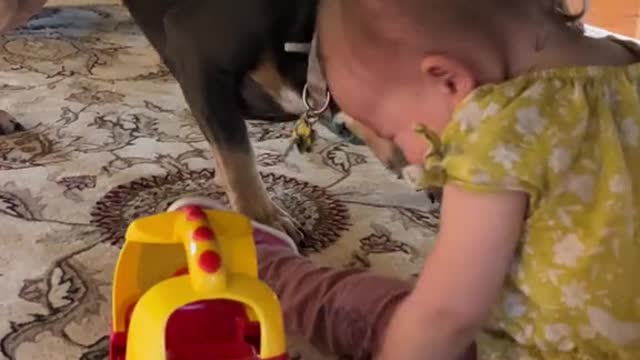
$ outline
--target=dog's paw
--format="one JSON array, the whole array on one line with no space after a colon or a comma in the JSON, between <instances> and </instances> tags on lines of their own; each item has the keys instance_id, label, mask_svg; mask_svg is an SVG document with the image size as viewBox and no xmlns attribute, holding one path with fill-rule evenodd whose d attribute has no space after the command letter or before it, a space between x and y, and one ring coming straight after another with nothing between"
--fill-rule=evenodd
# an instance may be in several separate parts
<instances>
[{"instance_id":1,"label":"dog's paw","mask_svg":"<svg viewBox=\"0 0 640 360\"><path fill-rule=\"evenodd\" d=\"M15 120L15 118L8 113L4 111L0 110L0 135L7 135L26 130L21 124Z\"/></svg>"},{"instance_id":2,"label":"dog's paw","mask_svg":"<svg viewBox=\"0 0 640 360\"><path fill-rule=\"evenodd\" d=\"M293 247L297 247L302 238L302 232L299 225L282 210L277 209L277 214L272 218L277 219L270 224L259 223L264 226L269 225L275 229L287 234L293 241L288 240L283 234L280 238ZM223 210L224 208L223 204L216 200L205 196L194 195L192 196L186 196L177 200L170 205L169 206L166 211L170 212L179 210L188 206L198 206L207 209ZM269 232L267 227L261 227L260 229L264 232ZM299 234L300 238L298 239L294 238L291 234ZM260 226L256 223L254 222L254 226ZM269 233L273 234L273 230Z\"/></svg>"},{"instance_id":3,"label":"dog's paw","mask_svg":"<svg viewBox=\"0 0 640 360\"><path fill-rule=\"evenodd\" d=\"M370 128L366 126L352 117L345 113L337 115L339 123L346 127L354 135L366 144L380 161L390 170L395 174L400 175L403 168L408 165L407 161L399 147L390 140L380 137Z\"/></svg>"},{"instance_id":4,"label":"dog's paw","mask_svg":"<svg viewBox=\"0 0 640 360\"><path fill-rule=\"evenodd\" d=\"M242 213L258 223L274 228L285 233L291 237L296 244L300 244L304 241L306 233L302 225L297 221L286 211L273 202L274 201L263 192L264 196L244 197L240 198L235 196L230 196L231 207L236 211Z\"/></svg>"},{"instance_id":5,"label":"dog's paw","mask_svg":"<svg viewBox=\"0 0 640 360\"><path fill-rule=\"evenodd\" d=\"M216 171L215 175L214 173L213 184L222 189L226 188L226 180L224 179L223 172L217 171Z\"/></svg>"},{"instance_id":6,"label":"dog's paw","mask_svg":"<svg viewBox=\"0 0 640 360\"><path fill-rule=\"evenodd\" d=\"M274 205L275 209L275 213L271 219L270 224L265 224L275 228L285 233L291 237L298 246L305 240L306 234L305 230L300 223L296 220L288 213L284 210L276 205Z\"/></svg>"},{"instance_id":7,"label":"dog's paw","mask_svg":"<svg viewBox=\"0 0 640 360\"><path fill-rule=\"evenodd\" d=\"M441 203L442 201L443 193L443 189L441 188L429 188L425 191L429 199L432 203Z\"/></svg>"}]
</instances>

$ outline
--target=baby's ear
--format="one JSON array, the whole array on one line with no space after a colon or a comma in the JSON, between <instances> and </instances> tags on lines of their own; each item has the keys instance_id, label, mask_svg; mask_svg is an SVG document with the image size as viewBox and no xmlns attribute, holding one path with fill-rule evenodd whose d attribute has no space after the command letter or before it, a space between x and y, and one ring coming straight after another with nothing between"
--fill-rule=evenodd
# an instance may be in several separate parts
<instances>
[{"instance_id":1,"label":"baby's ear","mask_svg":"<svg viewBox=\"0 0 640 360\"><path fill-rule=\"evenodd\" d=\"M474 75L467 65L449 56L443 55L428 55L421 61L421 72L433 85L434 81L436 86L447 96L451 97L455 105L464 99L476 86L476 80Z\"/></svg>"}]
</instances>

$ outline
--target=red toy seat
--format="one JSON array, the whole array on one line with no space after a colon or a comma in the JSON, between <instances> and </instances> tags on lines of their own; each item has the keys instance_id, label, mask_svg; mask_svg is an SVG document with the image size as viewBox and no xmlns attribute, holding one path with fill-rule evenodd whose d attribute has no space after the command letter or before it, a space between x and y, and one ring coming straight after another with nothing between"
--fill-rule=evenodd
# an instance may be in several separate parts
<instances>
[{"instance_id":1,"label":"red toy seat","mask_svg":"<svg viewBox=\"0 0 640 360\"><path fill-rule=\"evenodd\" d=\"M184 346L176 350L169 350L167 353L168 360L260 360L252 346L248 345L236 344L231 345L227 344L198 344L194 345Z\"/></svg>"},{"instance_id":2,"label":"red toy seat","mask_svg":"<svg viewBox=\"0 0 640 360\"><path fill-rule=\"evenodd\" d=\"M259 341L259 333L255 335L256 326L250 323L243 304L226 300L208 300L187 305L176 311L169 319L166 330L166 351L170 360L260 360L255 352L259 351L257 344L249 344L248 339Z\"/></svg>"}]
</instances>

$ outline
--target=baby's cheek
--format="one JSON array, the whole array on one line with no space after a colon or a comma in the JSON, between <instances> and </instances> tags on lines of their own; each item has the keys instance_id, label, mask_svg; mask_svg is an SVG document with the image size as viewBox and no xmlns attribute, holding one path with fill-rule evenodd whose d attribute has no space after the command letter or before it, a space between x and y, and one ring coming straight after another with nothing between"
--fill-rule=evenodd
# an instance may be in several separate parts
<instances>
[{"instance_id":1,"label":"baby's cheek","mask_svg":"<svg viewBox=\"0 0 640 360\"><path fill-rule=\"evenodd\" d=\"M418 134L417 134L413 126L408 129L398 133L394 139L394 141L398 147L402 150L408 162L412 164L421 164L424 160L425 156L431 147L426 140Z\"/></svg>"}]
</instances>

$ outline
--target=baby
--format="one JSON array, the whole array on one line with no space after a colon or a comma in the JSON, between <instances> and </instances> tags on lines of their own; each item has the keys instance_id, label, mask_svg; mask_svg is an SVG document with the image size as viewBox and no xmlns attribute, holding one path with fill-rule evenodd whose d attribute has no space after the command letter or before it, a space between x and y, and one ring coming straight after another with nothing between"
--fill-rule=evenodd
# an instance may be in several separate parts
<instances>
[{"instance_id":1,"label":"baby","mask_svg":"<svg viewBox=\"0 0 640 360\"><path fill-rule=\"evenodd\" d=\"M569 360L640 359L640 219L637 212L640 204L640 62L636 45L610 39L592 39L584 36L562 10L565 4L554 0L323 0L318 18L320 55L331 92L343 110L359 121L349 125L372 141L400 148L408 160L420 168L419 185L443 187L441 227L435 246L415 286L363 272L322 269L267 235L257 237L261 275L282 299L289 329L335 352L383 360L458 359L475 343L478 350L465 353L471 359Z\"/></svg>"},{"instance_id":2,"label":"baby","mask_svg":"<svg viewBox=\"0 0 640 360\"><path fill-rule=\"evenodd\" d=\"M566 4L555 0L322 0L318 23L323 67L334 98L355 120L348 125L380 149L400 149L408 160L420 168L419 185L444 187L441 230L435 249L428 258L416 286L361 271L323 268L299 256L289 238L276 232L256 230L261 275L281 297L288 328L327 350L359 358L371 355L378 360L447 359L640 359L640 238L637 214L640 198L640 126L640 66L636 46L611 39L595 40L583 36L563 10ZM15 1L0 0L0 31L23 22L43 4L43 0ZM205 199L185 199L172 207L193 203L215 206ZM479 351L469 351L475 342Z\"/></svg>"},{"instance_id":3,"label":"baby","mask_svg":"<svg viewBox=\"0 0 640 360\"><path fill-rule=\"evenodd\" d=\"M395 311L377 359L455 359L475 338L480 359L640 359L640 235L639 231L640 141L640 69L638 49L633 44L588 38L567 23L562 2L550 0L333 0L323 2L319 23L319 36L325 74L335 100L366 129L401 148L409 162L423 165L422 186L443 186L442 224L436 244L413 291Z\"/></svg>"}]
</instances>

